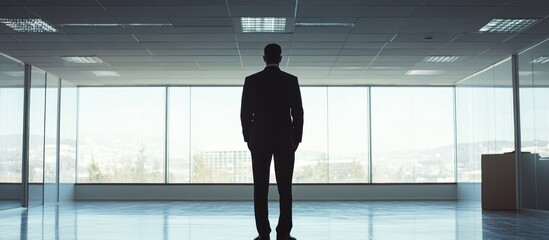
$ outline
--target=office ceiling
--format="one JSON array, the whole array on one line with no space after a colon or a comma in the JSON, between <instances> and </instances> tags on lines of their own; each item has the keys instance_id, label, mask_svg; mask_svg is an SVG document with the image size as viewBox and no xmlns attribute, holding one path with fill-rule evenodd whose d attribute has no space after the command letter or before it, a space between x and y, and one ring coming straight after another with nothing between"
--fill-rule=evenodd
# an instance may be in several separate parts
<instances>
[{"instance_id":1,"label":"office ceiling","mask_svg":"<svg viewBox=\"0 0 549 240\"><path fill-rule=\"evenodd\" d=\"M549 1L545 0L274 0L270 1L262 0L1 0L0 5L0 18L40 18L57 28L58 33L19 33L0 23L0 51L80 85L154 85L158 84L241 85L244 77L263 68L262 49L266 43L277 42L283 47L283 69L298 76L302 85L351 85L355 84L404 85L451 85L463 78L549 37ZM243 33L238 25L241 17L284 17L294 23L353 23L353 27L316 27L296 26L288 33ZM505 33L480 33L479 29L495 18L541 18L536 24L517 34ZM105 62L98 64L78 64L65 62L61 56L90 56L97 56ZM430 55L459 55L458 61L451 63L426 63L421 60ZM411 76L406 74L410 70L435 70L436 75ZM97 77L91 71L115 71L120 77ZM116 26L67 26L71 24L119 24ZM167 26L129 26L132 24L164 24Z\"/></svg>"}]
</instances>

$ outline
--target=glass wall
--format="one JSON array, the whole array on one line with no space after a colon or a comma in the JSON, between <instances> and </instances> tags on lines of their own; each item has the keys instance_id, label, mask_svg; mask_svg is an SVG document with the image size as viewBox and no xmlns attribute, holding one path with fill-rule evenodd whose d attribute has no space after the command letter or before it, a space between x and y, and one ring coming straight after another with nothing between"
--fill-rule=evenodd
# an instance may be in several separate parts
<instances>
[{"instance_id":1,"label":"glass wall","mask_svg":"<svg viewBox=\"0 0 549 240\"><path fill-rule=\"evenodd\" d=\"M78 127L78 183L191 183L252 183L251 157L242 137L239 114L242 88L238 87L83 87L79 90ZM304 136L296 155L294 183L369 183L371 178L377 183L454 182L454 123L453 87L301 87L305 117ZM369 95L372 90L372 135L370 135ZM370 159L370 138L372 138L373 155ZM271 171L271 182L275 182L274 171ZM166 180L163 172L168 172Z\"/></svg>"},{"instance_id":2,"label":"glass wall","mask_svg":"<svg viewBox=\"0 0 549 240\"><path fill-rule=\"evenodd\" d=\"M407 182L454 182L454 128L453 121L454 117L453 88L419 88L397 87L372 88L372 150L373 182L378 183Z\"/></svg>"},{"instance_id":3,"label":"glass wall","mask_svg":"<svg viewBox=\"0 0 549 240\"><path fill-rule=\"evenodd\" d=\"M60 183L75 183L76 179L76 149L77 127L77 87L69 82L62 80L60 112L60 144L59 159L60 169L59 173Z\"/></svg>"},{"instance_id":4,"label":"glass wall","mask_svg":"<svg viewBox=\"0 0 549 240\"><path fill-rule=\"evenodd\" d=\"M29 140L29 206L40 205L43 203L44 191L43 193L44 173L45 141L45 121L46 99L46 73L36 68L32 68L31 77L30 101Z\"/></svg>"},{"instance_id":5,"label":"glass wall","mask_svg":"<svg viewBox=\"0 0 549 240\"><path fill-rule=\"evenodd\" d=\"M45 135L44 142L45 146L44 151L44 202L56 202L58 197L57 170L57 163L58 159L57 148L57 142L58 138L57 134L58 126L58 99L60 78L47 72L46 77L46 92L45 115Z\"/></svg>"},{"instance_id":6,"label":"glass wall","mask_svg":"<svg viewBox=\"0 0 549 240\"><path fill-rule=\"evenodd\" d=\"M191 177L190 134L190 113L191 107L190 105L191 87L172 87L168 89L169 98L168 96L168 149L169 183L190 183Z\"/></svg>"},{"instance_id":7,"label":"glass wall","mask_svg":"<svg viewBox=\"0 0 549 240\"><path fill-rule=\"evenodd\" d=\"M251 160L250 155L243 141L240 125L240 104L241 88L231 87L194 87L191 89L190 106L190 126L191 178L190 183L248 183L252 182L251 171Z\"/></svg>"},{"instance_id":8,"label":"glass wall","mask_svg":"<svg viewBox=\"0 0 549 240\"><path fill-rule=\"evenodd\" d=\"M0 55L0 193L0 210L10 208L18 207L21 205L20 200L21 196L20 191L21 188L23 127L24 73L24 66Z\"/></svg>"},{"instance_id":9,"label":"glass wall","mask_svg":"<svg viewBox=\"0 0 549 240\"><path fill-rule=\"evenodd\" d=\"M76 166L77 150L76 146L77 132L77 108L78 104L77 91L77 87L69 82L62 80L61 84L60 109L59 122L60 120L59 139L59 201L69 201L74 199L74 184L76 181Z\"/></svg>"},{"instance_id":10,"label":"glass wall","mask_svg":"<svg viewBox=\"0 0 549 240\"><path fill-rule=\"evenodd\" d=\"M165 100L165 88L159 87L142 87L100 88L79 88L78 148L78 175L77 182L82 183L164 183Z\"/></svg>"},{"instance_id":11,"label":"glass wall","mask_svg":"<svg viewBox=\"0 0 549 240\"><path fill-rule=\"evenodd\" d=\"M326 87L302 87L301 91L304 113L304 124L302 142L299 146L295 154L295 159L294 176L293 181L296 183L327 183L329 177L328 144L328 130L327 95L328 91Z\"/></svg>"},{"instance_id":12,"label":"glass wall","mask_svg":"<svg viewBox=\"0 0 549 240\"><path fill-rule=\"evenodd\" d=\"M513 118L513 107L511 61L509 59L472 76L456 85L457 160L458 183L481 183L481 154L502 153L513 151L514 147ZM480 186L474 184L473 189L475 199L480 199Z\"/></svg>"},{"instance_id":13,"label":"glass wall","mask_svg":"<svg viewBox=\"0 0 549 240\"><path fill-rule=\"evenodd\" d=\"M534 154L537 157L530 160L521 159L523 190L522 203L527 204L529 208L549 209L549 98L549 42L547 41L519 55L519 60L520 101L521 117L521 143L522 151ZM524 193L525 189L529 194Z\"/></svg>"},{"instance_id":14,"label":"glass wall","mask_svg":"<svg viewBox=\"0 0 549 240\"><path fill-rule=\"evenodd\" d=\"M368 94L369 88L365 87L328 87L328 107L327 111L328 125L328 153L329 164L328 181L331 183L365 183L369 182L369 141L368 124L369 120L368 111ZM314 119L306 119L309 121L314 121Z\"/></svg>"}]
</instances>

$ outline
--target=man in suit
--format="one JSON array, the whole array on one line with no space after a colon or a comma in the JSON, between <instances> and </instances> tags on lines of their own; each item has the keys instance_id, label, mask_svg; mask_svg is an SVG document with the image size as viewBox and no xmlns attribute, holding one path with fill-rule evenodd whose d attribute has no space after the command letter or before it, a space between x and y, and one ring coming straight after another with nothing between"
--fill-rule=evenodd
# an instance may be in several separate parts
<instances>
[{"instance_id":1,"label":"man in suit","mask_svg":"<svg viewBox=\"0 0 549 240\"><path fill-rule=\"evenodd\" d=\"M268 240L271 230L268 218L268 193L271 158L274 156L275 173L280 200L280 214L278 224L276 228L277 234L277 240L295 240L296 238L290 236L292 225L292 181L295 156L295 151L302 139L303 125L303 112L301 96L297 77L280 70L279 65L281 61L281 48L278 44L270 43L264 49L264 54L263 58L266 64L264 70L246 77L242 95L241 114L241 121L244 139L251 151L254 185L254 207L256 226L259 235L255 240Z\"/></svg>"}]
</instances>

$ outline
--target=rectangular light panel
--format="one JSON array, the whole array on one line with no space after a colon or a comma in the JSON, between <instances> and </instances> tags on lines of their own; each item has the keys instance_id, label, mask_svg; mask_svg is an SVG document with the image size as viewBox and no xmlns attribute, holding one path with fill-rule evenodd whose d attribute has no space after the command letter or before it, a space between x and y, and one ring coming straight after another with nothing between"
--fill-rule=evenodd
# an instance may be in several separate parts
<instances>
[{"instance_id":1,"label":"rectangular light panel","mask_svg":"<svg viewBox=\"0 0 549 240\"><path fill-rule=\"evenodd\" d=\"M544 64L549 62L549 56L541 56L537 58L532 60L530 63L533 64Z\"/></svg>"},{"instance_id":2,"label":"rectangular light panel","mask_svg":"<svg viewBox=\"0 0 549 240\"><path fill-rule=\"evenodd\" d=\"M113 71L91 71L95 76L102 77L118 77L120 76L117 72Z\"/></svg>"},{"instance_id":3,"label":"rectangular light panel","mask_svg":"<svg viewBox=\"0 0 549 240\"><path fill-rule=\"evenodd\" d=\"M410 71L406 72L406 75L438 75L444 73L444 71L438 70L408 70Z\"/></svg>"},{"instance_id":4,"label":"rectangular light panel","mask_svg":"<svg viewBox=\"0 0 549 240\"><path fill-rule=\"evenodd\" d=\"M241 17L242 32L286 32L286 18L270 17Z\"/></svg>"},{"instance_id":5,"label":"rectangular light panel","mask_svg":"<svg viewBox=\"0 0 549 240\"><path fill-rule=\"evenodd\" d=\"M56 32L59 30L40 19L34 18L17 19L15 18L0 18L0 22L18 32L40 33L45 32Z\"/></svg>"},{"instance_id":6,"label":"rectangular light panel","mask_svg":"<svg viewBox=\"0 0 549 240\"><path fill-rule=\"evenodd\" d=\"M68 23L64 24L59 24L55 26L68 27L172 27L174 26L170 23L130 23L126 24L114 23Z\"/></svg>"},{"instance_id":7,"label":"rectangular light panel","mask_svg":"<svg viewBox=\"0 0 549 240\"><path fill-rule=\"evenodd\" d=\"M479 30L480 32L491 33L515 33L520 32L528 27L534 23L538 21L538 19L492 19L491 21L480 29Z\"/></svg>"},{"instance_id":8,"label":"rectangular light panel","mask_svg":"<svg viewBox=\"0 0 549 240\"><path fill-rule=\"evenodd\" d=\"M423 62L432 63L449 63L457 61L459 58L459 56L427 56L422 60Z\"/></svg>"},{"instance_id":9,"label":"rectangular light panel","mask_svg":"<svg viewBox=\"0 0 549 240\"><path fill-rule=\"evenodd\" d=\"M63 59L63 60L70 63L85 64L99 64L104 62L99 58L96 56L65 56L61 58Z\"/></svg>"},{"instance_id":10,"label":"rectangular light panel","mask_svg":"<svg viewBox=\"0 0 549 240\"><path fill-rule=\"evenodd\" d=\"M332 23L328 22L324 23L319 22L315 23L314 22L310 23L295 23L295 26L300 27L353 27L354 25L354 23Z\"/></svg>"}]
</instances>

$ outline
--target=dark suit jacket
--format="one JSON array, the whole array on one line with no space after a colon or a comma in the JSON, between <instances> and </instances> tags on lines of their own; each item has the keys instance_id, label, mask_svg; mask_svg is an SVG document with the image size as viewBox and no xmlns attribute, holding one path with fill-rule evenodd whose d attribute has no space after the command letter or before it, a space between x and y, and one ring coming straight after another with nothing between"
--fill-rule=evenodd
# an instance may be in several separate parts
<instances>
[{"instance_id":1,"label":"dark suit jacket","mask_svg":"<svg viewBox=\"0 0 549 240\"><path fill-rule=\"evenodd\" d=\"M297 77L282 71L277 66L267 66L264 70L252 75L246 77L242 95L241 112L241 121L244 140L254 146L289 146L301 142L303 130L303 112L301 96Z\"/></svg>"}]
</instances>

